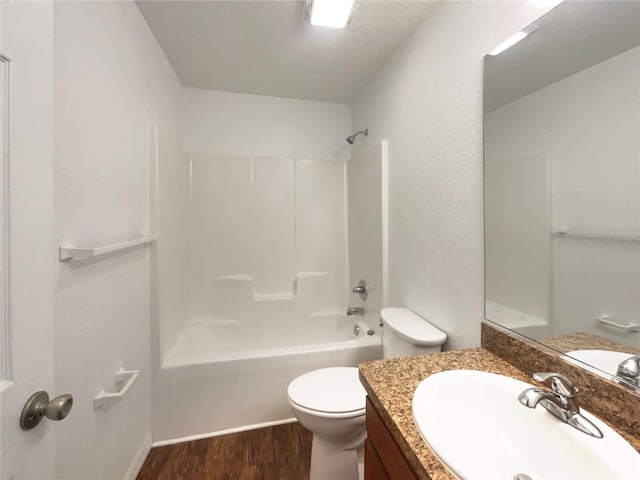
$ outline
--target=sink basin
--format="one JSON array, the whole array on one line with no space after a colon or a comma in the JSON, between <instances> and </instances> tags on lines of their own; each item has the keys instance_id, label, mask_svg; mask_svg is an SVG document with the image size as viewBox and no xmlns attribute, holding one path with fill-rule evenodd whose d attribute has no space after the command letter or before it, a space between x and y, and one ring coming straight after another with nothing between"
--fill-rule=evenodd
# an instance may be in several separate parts
<instances>
[{"instance_id":1,"label":"sink basin","mask_svg":"<svg viewBox=\"0 0 640 480\"><path fill-rule=\"evenodd\" d=\"M440 460L458 477L466 479L512 479L516 478L577 480L596 479L640 479L640 455L626 440L596 417L583 410L583 415L593 422L605 436L600 439L588 435L562 422L540 406L533 409L524 406L516 399L520 393L533 385L500 375L480 371L454 370L434 374L419 384L414 393L413 402L413 416L421 436ZM588 403L588 398L582 398L584 403Z\"/></svg>"},{"instance_id":2,"label":"sink basin","mask_svg":"<svg viewBox=\"0 0 640 480\"><path fill-rule=\"evenodd\" d=\"M577 360L585 363L613 376L616 375L618 364L634 355L631 353L603 350L574 350L566 353L570 360Z\"/></svg>"}]
</instances>

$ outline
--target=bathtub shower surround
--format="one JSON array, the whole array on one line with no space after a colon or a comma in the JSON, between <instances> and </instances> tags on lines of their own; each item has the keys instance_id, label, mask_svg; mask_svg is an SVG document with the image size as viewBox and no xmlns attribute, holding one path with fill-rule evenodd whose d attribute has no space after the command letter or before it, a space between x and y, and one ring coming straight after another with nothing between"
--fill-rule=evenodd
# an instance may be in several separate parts
<instances>
[{"instance_id":1,"label":"bathtub shower surround","mask_svg":"<svg viewBox=\"0 0 640 480\"><path fill-rule=\"evenodd\" d=\"M297 322L304 315L320 311L341 311L348 295L345 218L345 162L286 158L193 154L191 158L190 224L191 320L195 322L227 320L241 322L250 330L253 323L279 315L278 329L283 330L291 322Z\"/></svg>"},{"instance_id":2,"label":"bathtub shower surround","mask_svg":"<svg viewBox=\"0 0 640 480\"><path fill-rule=\"evenodd\" d=\"M550 279L553 274L552 226L552 204L551 155L547 152L518 156L488 156L485 167L486 279L486 315L511 328L534 335L545 336L551 331L549 316L552 299Z\"/></svg>"},{"instance_id":3,"label":"bathtub shower surround","mask_svg":"<svg viewBox=\"0 0 640 480\"><path fill-rule=\"evenodd\" d=\"M381 357L381 336L367 334L367 323L373 324L378 319L362 317L356 319L345 315L349 295L346 220L346 178L344 161L264 156L213 154L191 154L189 199L190 319L162 358L162 367L154 388L154 441L164 443L174 440L286 420L293 416L286 397L288 382L308 371L329 366L356 366L359 362Z\"/></svg>"}]
</instances>

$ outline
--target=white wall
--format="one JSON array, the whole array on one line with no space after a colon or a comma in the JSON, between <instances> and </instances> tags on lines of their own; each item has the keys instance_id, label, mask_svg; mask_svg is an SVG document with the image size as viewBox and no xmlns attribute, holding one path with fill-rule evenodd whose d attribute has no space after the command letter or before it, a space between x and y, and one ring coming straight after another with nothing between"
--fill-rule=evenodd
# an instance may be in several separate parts
<instances>
[{"instance_id":1,"label":"white wall","mask_svg":"<svg viewBox=\"0 0 640 480\"><path fill-rule=\"evenodd\" d=\"M302 158L346 160L350 158L350 149L345 139L351 132L351 110L349 105L332 103L290 99L188 88L183 88L182 130L184 146L187 151L194 153L216 153L291 157Z\"/></svg>"},{"instance_id":2,"label":"white wall","mask_svg":"<svg viewBox=\"0 0 640 480\"><path fill-rule=\"evenodd\" d=\"M131 238L150 229L150 158L149 125L157 123L159 132L159 157L163 165L179 171L178 128L180 83L133 2L56 2L54 9L55 111L55 245L68 242L80 245L101 245ZM150 249L141 247L93 260L56 263L55 350L57 391L71 391L75 398L73 411L57 431L56 445L57 479L123 479L140 448L150 442ZM121 367L141 370L141 375L121 402L94 411L92 401L99 391L113 382L114 373Z\"/></svg>"},{"instance_id":3,"label":"white wall","mask_svg":"<svg viewBox=\"0 0 640 480\"><path fill-rule=\"evenodd\" d=\"M618 234L637 235L640 230L640 147L638 109L640 102L640 47L636 47L495 110L486 117L487 155L492 159L508 159L541 151L551 152L552 163L553 205L554 228L613 235ZM605 312L624 324L640 316L638 290L640 283L640 252L638 246L556 238L553 242L553 299L552 314L555 321L555 334L579 331L591 331L611 336L616 341L637 345L637 338L598 325L597 317Z\"/></svg>"},{"instance_id":4,"label":"white wall","mask_svg":"<svg viewBox=\"0 0 640 480\"><path fill-rule=\"evenodd\" d=\"M369 127L369 137L363 144L389 139L390 213L390 304L410 308L447 332L449 349L478 346L483 309L482 98L483 56L510 35L532 22L543 12L543 7L523 2L440 2L426 20L399 49L364 89L352 105L353 127Z\"/></svg>"}]
</instances>

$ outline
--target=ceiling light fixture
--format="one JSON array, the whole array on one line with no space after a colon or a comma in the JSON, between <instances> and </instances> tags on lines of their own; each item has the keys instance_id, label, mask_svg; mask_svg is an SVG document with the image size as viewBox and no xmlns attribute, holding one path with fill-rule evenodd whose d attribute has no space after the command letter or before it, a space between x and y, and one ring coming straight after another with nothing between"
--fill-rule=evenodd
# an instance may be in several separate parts
<instances>
[{"instance_id":1,"label":"ceiling light fixture","mask_svg":"<svg viewBox=\"0 0 640 480\"><path fill-rule=\"evenodd\" d=\"M350 23L352 15L354 0L306 0L305 17L312 25L334 28L343 28Z\"/></svg>"},{"instance_id":2,"label":"ceiling light fixture","mask_svg":"<svg viewBox=\"0 0 640 480\"><path fill-rule=\"evenodd\" d=\"M529 25L529 26L513 35L493 49L488 55L494 56L499 54L516 44L526 37L538 28L534 25Z\"/></svg>"}]
</instances>

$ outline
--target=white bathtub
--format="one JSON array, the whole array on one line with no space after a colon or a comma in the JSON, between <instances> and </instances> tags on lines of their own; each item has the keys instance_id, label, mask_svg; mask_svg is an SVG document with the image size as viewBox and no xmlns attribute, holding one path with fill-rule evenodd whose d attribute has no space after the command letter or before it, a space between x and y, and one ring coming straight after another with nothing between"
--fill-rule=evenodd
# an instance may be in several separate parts
<instances>
[{"instance_id":1,"label":"white bathtub","mask_svg":"<svg viewBox=\"0 0 640 480\"><path fill-rule=\"evenodd\" d=\"M379 336L366 334L368 328L360 316L333 315L309 316L296 322L279 320L276 329L270 321L251 322L219 319L204 321L193 321L189 323L162 364L163 368L167 368L204 363L228 362L238 360L262 359L262 361L271 361L275 358L302 354L307 355L314 352L347 351L347 355L356 354L362 349L372 349L376 354L380 343ZM354 334L355 324L359 327L359 335Z\"/></svg>"},{"instance_id":2,"label":"white bathtub","mask_svg":"<svg viewBox=\"0 0 640 480\"><path fill-rule=\"evenodd\" d=\"M508 306L497 303L490 300L486 300L485 309L485 314L486 318L520 334L533 339L537 339L551 334L551 329L548 321L536 317L516 310Z\"/></svg>"},{"instance_id":3,"label":"white bathtub","mask_svg":"<svg viewBox=\"0 0 640 480\"><path fill-rule=\"evenodd\" d=\"M277 329L267 320L247 322L228 320L192 321L182 333L163 362L157 378L153 382L152 417L154 443L195 436L204 436L231 429L240 429L287 420L293 417L286 395L288 383L303 373L320 368L334 366L357 366L360 362L382 358L381 336L377 328L374 335L367 335L368 327L363 317L341 315L305 316L296 321L278 321ZM369 326L377 323L377 317L366 319ZM353 328L357 323L360 331L356 337Z\"/></svg>"}]
</instances>

